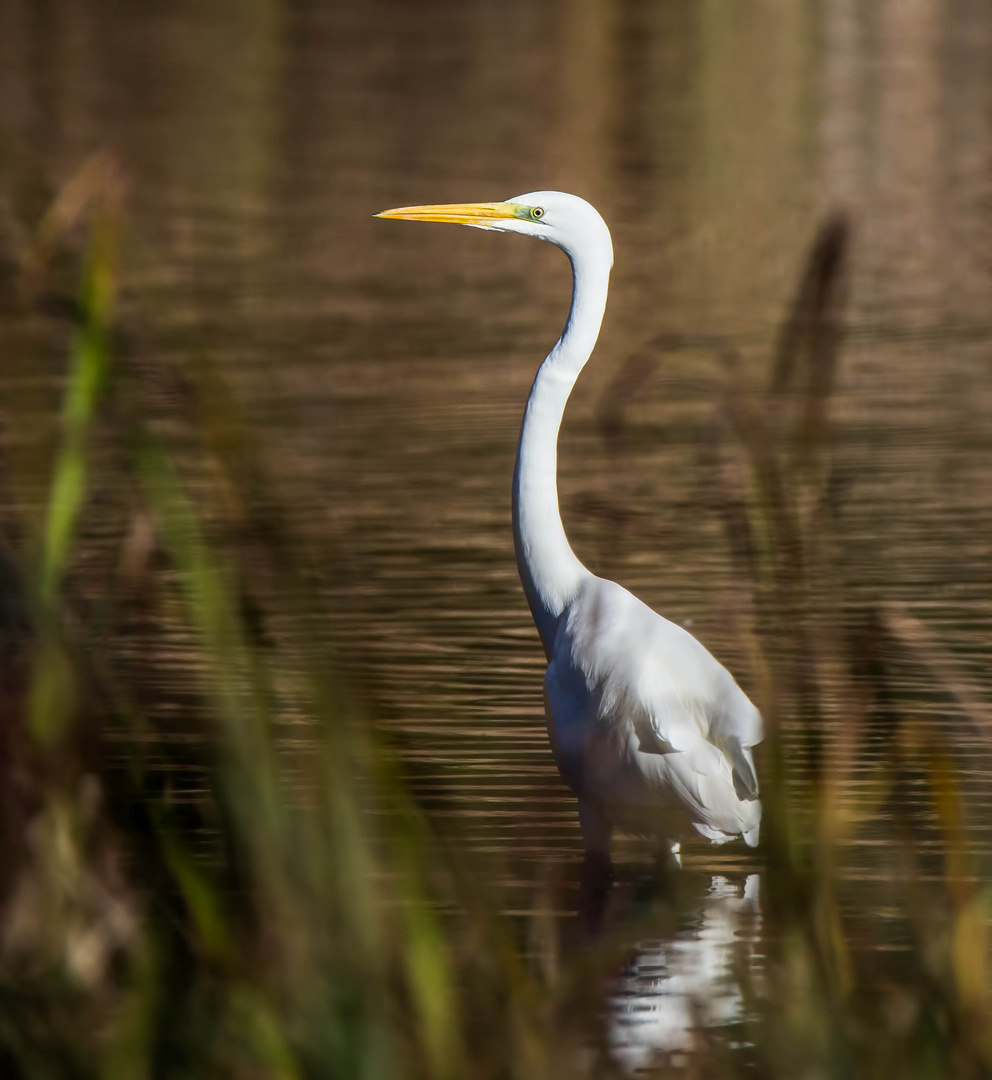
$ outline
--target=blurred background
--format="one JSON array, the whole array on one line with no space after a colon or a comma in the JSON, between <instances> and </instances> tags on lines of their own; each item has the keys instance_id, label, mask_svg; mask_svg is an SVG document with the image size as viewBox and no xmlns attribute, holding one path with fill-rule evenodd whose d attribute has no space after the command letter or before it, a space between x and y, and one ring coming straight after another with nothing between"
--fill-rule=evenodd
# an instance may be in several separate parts
<instances>
[{"instance_id":1,"label":"blurred background","mask_svg":"<svg viewBox=\"0 0 992 1080\"><path fill-rule=\"evenodd\" d=\"M575 1075L986 1075L992 1068L987 934L992 817L992 11L984 0L428 0L2 1L0 9L0 1064L2 1076L542 1076L567 1068ZM602 338L567 410L558 454L563 520L578 556L702 639L767 715L764 848L691 846L674 878L638 840L619 843L619 883L595 918L582 908L575 801L558 779L543 726L541 653L513 563L509 491L519 420L530 382L569 310L569 265L552 247L473 231L374 221L378 209L425 202L499 200L540 187L568 190L593 201L612 228L617 261Z\"/></svg>"}]
</instances>

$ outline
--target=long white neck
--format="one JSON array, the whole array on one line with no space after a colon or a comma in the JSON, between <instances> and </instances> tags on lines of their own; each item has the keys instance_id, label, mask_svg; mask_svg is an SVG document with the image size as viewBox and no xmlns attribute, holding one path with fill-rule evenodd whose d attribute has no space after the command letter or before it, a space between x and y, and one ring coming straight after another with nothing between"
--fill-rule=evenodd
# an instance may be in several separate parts
<instances>
[{"instance_id":1,"label":"long white neck","mask_svg":"<svg viewBox=\"0 0 992 1080\"><path fill-rule=\"evenodd\" d=\"M513 485L513 527L516 558L523 587L547 654L550 649L559 620L578 593L584 579L592 576L571 550L560 517L556 480L558 435L567 399L598 338L608 293L609 264L600 259L583 260L580 254L568 252L573 271L573 292L571 310L562 335L537 372L527 403L520 433Z\"/></svg>"}]
</instances>

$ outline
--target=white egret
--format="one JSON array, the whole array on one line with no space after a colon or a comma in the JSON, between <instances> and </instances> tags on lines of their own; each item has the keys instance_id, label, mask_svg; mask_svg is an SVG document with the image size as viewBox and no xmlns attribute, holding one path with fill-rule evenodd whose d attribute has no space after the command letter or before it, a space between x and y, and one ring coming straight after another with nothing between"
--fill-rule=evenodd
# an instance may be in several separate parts
<instances>
[{"instance_id":1,"label":"white egret","mask_svg":"<svg viewBox=\"0 0 992 1080\"><path fill-rule=\"evenodd\" d=\"M539 368L526 405L519 439L512 494L514 544L520 576L548 661L544 684L548 734L561 777L578 796L579 820L588 861L608 866L613 825L639 833L660 834L677 843L686 822L716 844L741 836L748 845L757 845L761 808L751 748L762 739L761 715L724 667L689 632L655 613L620 585L592 574L573 553L561 523L556 482L558 433L568 397L597 340L606 303L613 252L610 233L600 214L583 199L562 192L536 191L503 202L414 206L383 211L379 217L465 224L482 229L523 234L555 244L567 254L573 270L573 303L562 335Z\"/></svg>"}]
</instances>

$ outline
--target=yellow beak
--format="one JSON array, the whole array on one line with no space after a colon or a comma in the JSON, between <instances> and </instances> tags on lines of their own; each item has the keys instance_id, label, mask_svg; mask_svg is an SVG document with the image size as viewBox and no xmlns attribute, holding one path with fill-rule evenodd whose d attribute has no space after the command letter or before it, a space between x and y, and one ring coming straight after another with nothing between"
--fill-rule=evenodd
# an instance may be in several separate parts
<instances>
[{"instance_id":1,"label":"yellow beak","mask_svg":"<svg viewBox=\"0 0 992 1080\"><path fill-rule=\"evenodd\" d=\"M446 222L481 226L485 227L489 222L517 217L521 207L511 203L455 203L404 207L382 211L375 217L437 222Z\"/></svg>"}]
</instances>

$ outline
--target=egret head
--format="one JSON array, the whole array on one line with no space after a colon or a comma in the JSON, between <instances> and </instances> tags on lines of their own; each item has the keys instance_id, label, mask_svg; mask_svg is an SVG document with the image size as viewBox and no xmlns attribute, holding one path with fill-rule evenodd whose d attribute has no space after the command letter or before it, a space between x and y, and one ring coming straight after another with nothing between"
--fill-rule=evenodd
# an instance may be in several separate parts
<instances>
[{"instance_id":1,"label":"egret head","mask_svg":"<svg viewBox=\"0 0 992 1080\"><path fill-rule=\"evenodd\" d=\"M596 254L610 267L613 261L612 244L608 228L595 208L579 197L558 191L536 191L520 195L503 202L425 205L405 207L383 211L377 217L463 224L487 230L520 233L557 245L573 258L580 253Z\"/></svg>"}]
</instances>

